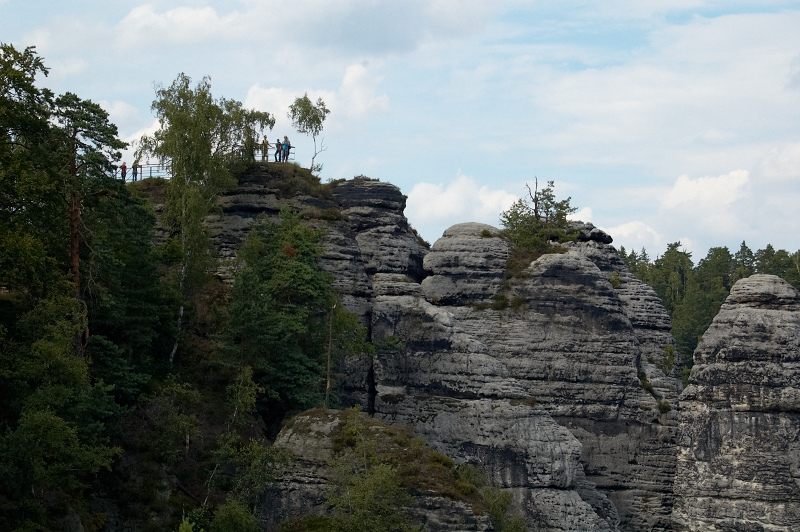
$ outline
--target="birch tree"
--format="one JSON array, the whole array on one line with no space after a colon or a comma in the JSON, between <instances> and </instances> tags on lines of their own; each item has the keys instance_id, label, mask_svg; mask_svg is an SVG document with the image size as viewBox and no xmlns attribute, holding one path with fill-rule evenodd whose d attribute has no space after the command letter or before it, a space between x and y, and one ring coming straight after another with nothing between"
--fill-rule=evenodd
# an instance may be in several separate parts
<instances>
[{"instance_id":1,"label":"birch tree","mask_svg":"<svg viewBox=\"0 0 800 532\"><path fill-rule=\"evenodd\" d=\"M214 205L219 194L235 186L236 182L229 169L231 158L251 135L273 128L276 119L269 113L245 109L239 101L213 97L209 78L205 77L193 87L191 77L181 73L169 87L158 88L152 108L158 119L160 128L151 136L141 138L137 158L153 156L172 170L165 205L165 221L171 230L173 241L181 252L176 282L181 300L177 314L178 339L184 327L185 305L192 292L201 282L210 265L209 240L203 221ZM179 343L177 339L169 356L169 364L173 364Z\"/></svg>"},{"instance_id":2,"label":"birch tree","mask_svg":"<svg viewBox=\"0 0 800 532\"><path fill-rule=\"evenodd\" d=\"M326 150L323 138L318 147L315 139L321 134L323 127L323 123L330 112L327 108L322 98L318 98L316 104L311 101L306 93L303 97L296 98L295 102L290 106L288 116L292 121L294 127L301 133L306 134L311 136L314 144L314 153L312 157L310 169L316 173L322 169L322 165L315 165L315 159L318 154Z\"/></svg>"}]
</instances>

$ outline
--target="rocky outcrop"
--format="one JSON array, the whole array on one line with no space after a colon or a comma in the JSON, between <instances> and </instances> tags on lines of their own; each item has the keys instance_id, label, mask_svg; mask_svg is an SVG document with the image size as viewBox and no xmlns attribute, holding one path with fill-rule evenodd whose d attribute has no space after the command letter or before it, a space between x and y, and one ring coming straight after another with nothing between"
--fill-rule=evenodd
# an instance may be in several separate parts
<instances>
[{"instance_id":1,"label":"rocky outcrop","mask_svg":"<svg viewBox=\"0 0 800 532\"><path fill-rule=\"evenodd\" d=\"M423 266L427 272L433 274L422 281L422 285L426 299L438 305L463 305L488 302L499 292L504 278L509 250L509 242L499 237L499 231L490 225L475 223L463 223L451 227L444 232L443 237L435 242L432 249L433 253L426 255Z\"/></svg>"},{"instance_id":2,"label":"rocky outcrop","mask_svg":"<svg viewBox=\"0 0 800 532\"><path fill-rule=\"evenodd\" d=\"M377 273L397 273L419 282L423 276L422 260L428 250L410 226L403 213L407 199L395 185L365 178L322 186L310 175L295 175L303 170L290 165L257 165L239 179L238 187L226 193L218 200L219 212L209 216L206 222L212 237L212 245L223 262L217 274L225 280L231 281L230 265L256 218L261 215L276 219L283 205L301 213L310 225L324 230L321 246L325 249L319 264L334 276L334 285L347 309L357 315L363 324L368 325L372 294L371 276Z\"/></svg>"},{"instance_id":3,"label":"rocky outcrop","mask_svg":"<svg viewBox=\"0 0 800 532\"><path fill-rule=\"evenodd\" d=\"M295 417L282 429L273 446L290 456L288 465L262 495L256 507L255 512L261 523L271 531L282 522L304 516L320 516L329 513L326 503L334 477L335 438L346 419L342 411L316 410L303 413ZM413 506L407 510L414 524L422 527L427 532L490 532L494 529L487 515L474 512L470 505L435 492L415 493ZM385 427L373 425L372 430L382 431Z\"/></svg>"},{"instance_id":4,"label":"rocky outcrop","mask_svg":"<svg viewBox=\"0 0 800 532\"><path fill-rule=\"evenodd\" d=\"M376 343L386 342L392 349L380 349L374 360L375 415L388 422L409 424L432 445L460 460L496 469L495 464L517 464L495 478L496 483L513 491L532 528L546 530L594 530L613 529L652 530L668 529L675 459L674 412L668 411L666 398L642 389L643 339L652 344L662 340L659 351L672 344L668 337L669 320L662 308L653 304L649 315L634 324L627 312L654 303L654 294L630 276L601 232L589 230L585 239L563 253L546 254L531 264L518 279L504 278L508 245L495 228L479 224L460 224L447 230L425 258L424 267L432 274L419 285L374 278L372 334ZM526 430L546 437L549 450L565 448L573 437L581 444L580 460L585 471L563 477L543 468L552 484L541 484L527 453L556 465L541 446L525 452L497 435L517 425L500 405L527 405ZM581 517L576 522L552 517L569 506ZM653 365L674 396L680 385ZM625 281L615 288L609 278L616 271ZM482 433L494 434L496 438L479 445ZM560 490L557 498L548 489ZM485 419L474 413L486 411Z\"/></svg>"},{"instance_id":5,"label":"rocky outcrop","mask_svg":"<svg viewBox=\"0 0 800 532\"><path fill-rule=\"evenodd\" d=\"M689 385L681 397L680 448L675 486L678 497L673 514L677 529L699 531L800 530L800 292L776 276L756 275L738 281L696 349Z\"/></svg>"},{"instance_id":6,"label":"rocky outcrop","mask_svg":"<svg viewBox=\"0 0 800 532\"><path fill-rule=\"evenodd\" d=\"M345 405L357 404L385 423L411 427L428 445L460 462L481 466L494 484L508 491L531 530L794 530L800 523L800 297L792 287L772 276L754 276L738 283L697 349L689 387L684 391L677 376L683 370L670 333L670 318L653 290L634 277L619 258L609 235L589 224L575 223L580 238L536 259L516 277L508 277L509 244L495 227L472 223L453 225L428 251L404 219L405 198L393 185L364 179L341 183L322 194L287 189L282 177L269 174L268 165L242 180L239 190L222 199L223 216L209 218L220 256L231 258L258 213L275 217L283 203L303 213L311 224L325 229L321 265L335 276L335 284L347 309L357 314L377 348L376 357L348 358L339 369L340 398ZM277 444L297 451L300 457L271 489L260 508L264 523L275 523L302 510L323 512L327 482L329 421L318 419L304 437L283 432ZM426 530L490 530L491 525L460 503L434 494L421 494L413 511Z\"/></svg>"},{"instance_id":7,"label":"rocky outcrop","mask_svg":"<svg viewBox=\"0 0 800 532\"><path fill-rule=\"evenodd\" d=\"M667 312L654 290L630 273L615 250L606 244L611 244L610 236L590 224L576 223L581 232L578 243L566 243L566 247L588 258L603 272L614 287L641 347L642 356L640 366L654 389L656 396L674 405L682 388L681 383L677 378L682 369L681 359L675 351L675 345L671 333L671 321Z\"/></svg>"}]
</instances>

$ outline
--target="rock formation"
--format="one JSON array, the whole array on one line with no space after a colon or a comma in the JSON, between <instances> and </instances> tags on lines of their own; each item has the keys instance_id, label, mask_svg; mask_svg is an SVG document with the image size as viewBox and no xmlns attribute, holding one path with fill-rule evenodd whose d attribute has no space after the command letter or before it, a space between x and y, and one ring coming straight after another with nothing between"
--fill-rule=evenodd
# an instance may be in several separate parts
<instances>
[{"instance_id":1,"label":"rock formation","mask_svg":"<svg viewBox=\"0 0 800 532\"><path fill-rule=\"evenodd\" d=\"M689 386L681 397L680 447L675 485L677 497L673 516L678 530L709 531L787 531L800 529L800 293L780 278L767 275L755 275L738 281L695 351Z\"/></svg>"},{"instance_id":2,"label":"rock formation","mask_svg":"<svg viewBox=\"0 0 800 532\"><path fill-rule=\"evenodd\" d=\"M674 412L667 411L665 399L642 389L642 345L637 332L651 343L661 334L660 351L672 343L662 333L668 318L660 306L638 320L638 330L626 313L631 309L641 310L654 300L653 292L629 275L611 247L601 241L588 239L563 253L546 254L531 264L519 278L504 278L508 247L495 228L479 224L460 224L447 230L423 261L430 274L420 285L406 283L405 292L390 279L375 278L372 329L373 338L378 344L386 338L398 338L404 349L379 350L373 365L376 387L375 414L386 421L411 424L429 443L462 460L485 464L507 461L508 443L500 437L485 445L479 459L452 443L468 438L457 423L444 421L445 404L468 411L477 403L507 401L532 405L530 419L549 418L563 426L581 443L585 475L574 476L569 484L548 486L575 491L592 509L595 521L589 529L615 528L656 530L669 528L675 455ZM543 530L581 530L589 521L556 524L542 515L561 507L551 499L542 507L520 496L519 501L529 514L529 524ZM535 476L519 474L523 454L517 449L517 471L494 479L501 485L530 494L537 494ZM621 278L618 289L590 257ZM496 436L508 422L486 415ZM680 387L676 381L661 373L672 393ZM565 445L565 440L553 438L553 446ZM617 292L625 287L625 301ZM467 449L473 442L460 443Z\"/></svg>"},{"instance_id":3,"label":"rock formation","mask_svg":"<svg viewBox=\"0 0 800 532\"><path fill-rule=\"evenodd\" d=\"M280 433L274 444L276 448L287 452L294 457L276 481L270 484L256 508L256 514L261 522L270 529L280 523L300 516L323 515L326 511L325 503L334 474L330 465L334 457L334 439L344 422L343 411L317 410L300 414L291 420ZM494 530L487 515L474 513L470 505L444 496L438 493L428 491L415 494L414 505L409 512L415 525L421 525L428 532L481 532ZM383 430L382 426L373 429Z\"/></svg>"},{"instance_id":4,"label":"rock formation","mask_svg":"<svg viewBox=\"0 0 800 532\"><path fill-rule=\"evenodd\" d=\"M276 218L282 206L286 205L294 210L302 213L310 225L324 228L325 233L321 244L325 251L320 261L321 266L334 275L336 288L348 310L359 316L362 323L368 325L372 293L371 276L376 273L399 273L417 281L423 277L422 258L427 251L418 236L412 230L403 214L406 200L398 188L390 184L364 178L342 183L330 189L309 190L301 184L292 190L292 176L285 173L286 168L268 165L258 166L240 178L238 187L224 195L219 201L221 213L210 216L207 221L212 237L212 243L223 263L218 275L227 281L231 279L227 265L236 256L236 251L247 235L252 224L259 215Z\"/></svg>"},{"instance_id":5,"label":"rock formation","mask_svg":"<svg viewBox=\"0 0 800 532\"><path fill-rule=\"evenodd\" d=\"M791 530L800 526L799 364L800 304L796 290L772 277L756 276L738 283L697 350L689 388L683 392L677 376L682 368L670 334L670 319L653 290L630 274L605 233L589 224L576 223L581 238L537 259L513 278L508 275L509 244L495 227L472 223L453 225L428 251L404 218L405 197L391 184L364 179L343 182L326 195L287 190L280 176L270 175L267 165L241 181L241 187L221 200L223 215L208 219L220 257L231 258L258 213L276 216L283 203L305 213L310 223L326 230L321 266L332 273L346 308L359 316L377 349L375 358L348 358L339 370L340 397L345 405L359 404L382 422L409 426L431 446L460 462L481 466L494 484L509 491L531 530ZM323 511L322 500L325 489L326 433L335 421L318 418L305 437L288 427L276 444L302 450L302 458L276 484L262 507L262 521L271 523L304 510ZM490 530L492 525L443 498L419 499L415 510L428 531Z\"/></svg>"}]
</instances>

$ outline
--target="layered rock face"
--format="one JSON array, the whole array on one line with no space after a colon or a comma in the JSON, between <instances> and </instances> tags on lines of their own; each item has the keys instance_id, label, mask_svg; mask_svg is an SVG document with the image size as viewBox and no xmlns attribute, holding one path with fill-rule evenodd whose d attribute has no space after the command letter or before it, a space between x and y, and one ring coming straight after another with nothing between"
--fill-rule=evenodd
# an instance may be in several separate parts
<instances>
[{"instance_id":1,"label":"layered rock face","mask_svg":"<svg viewBox=\"0 0 800 532\"><path fill-rule=\"evenodd\" d=\"M212 243L224 265L218 273L224 279L231 280L227 265L247 235L253 222L261 214L275 219L284 205L303 214L309 224L325 230L321 244L324 250L320 265L335 276L334 286L340 294L347 309L357 315L363 324L368 325L372 294L371 276L376 273L398 273L418 281L423 277L422 260L427 251L409 225L403 213L407 198L392 184L367 179L351 180L333 188L327 199L300 191L286 191L287 176L277 172L275 166L255 166L252 171L240 178L238 187L220 198L218 205L223 213L210 216L206 221L212 236Z\"/></svg>"},{"instance_id":2,"label":"layered rock face","mask_svg":"<svg viewBox=\"0 0 800 532\"><path fill-rule=\"evenodd\" d=\"M755 275L737 282L695 351L690 383L681 398L680 448L675 486L677 497L674 513L676 529L702 531L787 531L800 529L800 293L780 278L767 275Z\"/></svg>"},{"instance_id":3,"label":"layered rock face","mask_svg":"<svg viewBox=\"0 0 800 532\"><path fill-rule=\"evenodd\" d=\"M675 456L674 412L660 411L657 397L642 389L643 347L663 353L672 340L666 338L670 321L650 290L632 277L597 230L587 229L585 240L563 253L547 254L532 263L518 279L504 278L509 245L494 228L480 224L460 224L447 230L423 261L430 275L419 285L375 277L372 330L376 343L389 339L403 348L380 350L374 362L375 414L388 422L409 424L433 446L461 460L478 464L494 472L495 483L513 490L533 530L652 530L669 529ZM540 478L520 442L528 439L500 436L516 424L497 406L494 415L484 405L501 404L528 405L525 431L545 437L550 449L564 449L573 436L580 442L584 471L567 476L548 473ZM659 370L654 362L653 367L674 398L680 385ZM550 462L554 459L539 445L533 455ZM648 311L633 324L628 314L631 310ZM616 289L609 280L613 273L620 280ZM467 413L460 421L450 410ZM581 515L573 522L563 515ZM493 434L493 439L484 440L481 434Z\"/></svg>"},{"instance_id":4,"label":"layered rock face","mask_svg":"<svg viewBox=\"0 0 800 532\"><path fill-rule=\"evenodd\" d=\"M772 276L754 276L738 283L696 351L690 386L683 393L677 375L682 368L670 334L670 319L654 292L628 272L606 234L587 224L578 224L582 237L558 252L540 257L515 278L507 278L508 243L494 226L461 223L448 229L429 251L421 245L403 215L406 200L395 186L362 179L338 185L326 199L282 191L279 177L254 173L222 201L224 216L209 219L221 257L232 257L258 213L276 216L283 203L305 213L310 224L325 228L321 265L332 274L347 309L358 315L378 349L375 358L349 358L340 369L340 395L345 405L358 404L385 423L408 425L431 446L460 462L480 466L494 483L513 494L515 509L524 514L530 530L795 530L800 525L800 297L792 287ZM277 445L307 450L273 488L260 510L265 524L307 511L325 511L328 420L318 418L306 436L282 434ZM492 530L486 518L441 497L420 498L414 511L427 531Z\"/></svg>"}]
</instances>

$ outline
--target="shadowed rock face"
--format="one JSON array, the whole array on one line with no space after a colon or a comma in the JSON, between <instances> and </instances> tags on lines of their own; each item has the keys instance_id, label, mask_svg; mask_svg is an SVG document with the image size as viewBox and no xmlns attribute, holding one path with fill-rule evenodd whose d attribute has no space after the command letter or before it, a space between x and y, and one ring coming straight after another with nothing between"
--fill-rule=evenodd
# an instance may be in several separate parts
<instances>
[{"instance_id":1,"label":"shadowed rock face","mask_svg":"<svg viewBox=\"0 0 800 532\"><path fill-rule=\"evenodd\" d=\"M737 282L695 351L689 386L681 397L680 448L675 486L677 497L674 516L677 529L724 531L777 530L800 530L800 293L780 278L767 275L755 275Z\"/></svg>"},{"instance_id":2,"label":"shadowed rock face","mask_svg":"<svg viewBox=\"0 0 800 532\"><path fill-rule=\"evenodd\" d=\"M407 199L396 186L386 183L369 180L355 180L342 183L332 189L329 200L297 192L291 193L283 191L285 176L269 166L256 166L239 180L239 186L222 196L218 203L222 213L209 216L206 222L212 237L212 245L224 264L218 273L224 280L231 281L229 265L259 214L276 219L283 204L304 214L310 226L325 229L321 244L324 252L320 260L321 267L335 276L334 286L342 298L345 308L358 316L363 324L368 325L372 294L371 276L377 273L398 273L419 282L424 277L422 262L427 251L409 225L403 213Z\"/></svg>"}]
</instances>

